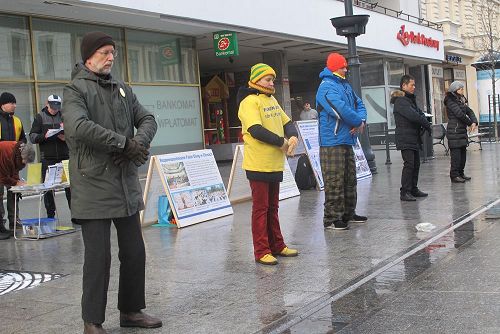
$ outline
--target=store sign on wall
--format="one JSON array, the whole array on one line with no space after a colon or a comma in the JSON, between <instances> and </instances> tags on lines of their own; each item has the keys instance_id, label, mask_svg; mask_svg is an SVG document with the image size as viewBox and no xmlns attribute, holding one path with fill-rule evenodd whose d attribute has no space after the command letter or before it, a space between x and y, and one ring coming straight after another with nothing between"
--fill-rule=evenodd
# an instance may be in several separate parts
<instances>
[{"instance_id":1,"label":"store sign on wall","mask_svg":"<svg viewBox=\"0 0 500 334\"><path fill-rule=\"evenodd\" d=\"M230 57L239 55L238 45L237 34L236 32L226 31L221 31L213 33L214 48L216 57Z\"/></svg>"},{"instance_id":2,"label":"store sign on wall","mask_svg":"<svg viewBox=\"0 0 500 334\"><path fill-rule=\"evenodd\" d=\"M419 44L423 45L427 47L434 48L439 51L439 41L434 39L431 37L427 37L423 34L419 33L415 33L414 31L405 31L405 25L401 25L399 32L397 34L396 38L401 41L404 46L408 46L410 43L415 44Z\"/></svg>"}]
</instances>

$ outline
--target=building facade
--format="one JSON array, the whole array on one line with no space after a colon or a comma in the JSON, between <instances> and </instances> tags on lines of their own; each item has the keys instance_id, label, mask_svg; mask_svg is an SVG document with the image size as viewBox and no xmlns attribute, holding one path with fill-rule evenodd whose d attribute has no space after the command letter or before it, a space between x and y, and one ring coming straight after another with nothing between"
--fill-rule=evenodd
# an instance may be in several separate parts
<instances>
[{"instance_id":1,"label":"building facade","mask_svg":"<svg viewBox=\"0 0 500 334\"><path fill-rule=\"evenodd\" d=\"M316 0L311 2L278 0L273 2L260 0L243 4L228 0L220 0L216 4L191 0L172 2L153 0L145 2L126 2L115 0L67 1L20 0L15 2L0 0L2 11L0 15L0 91L14 92L18 101L17 113L23 120L27 131L34 116L43 106L48 95L61 94L64 86L71 78L71 69L80 59L79 45L85 32L101 30L114 37L118 54L112 73L132 86L139 99L156 117L160 129L152 144L153 153L167 153L211 147L220 159L231 159L234 147L241 139L239 121L237 117L236 93L239 87L247 83L250 66L259 62L266 62L277 70L276 96L286 111L295 120L300 112L302 102L307 101L314 105L314 96L319 80L318 76L330 51L347 55L346 38L336 35L329 18L345 15L342 1ZM368 121L373 124L393 124L389 97L392 90L397 89L401 75L408 71L416 75L424 110L433 112L424 96L426 91L425 66L441 62L444 57L442 31L435 25L412 15L403 15L397 10L360 1L353 13L371 15L365 34L356 39L362 64L362 93L369 112ZM214 37L228 32L237 36L238 54L221 57L215 56ZM413 13L419 7L400 1ZM255 8L265 8L266 15L256 12Z\"/></svg>"}]
</instances>

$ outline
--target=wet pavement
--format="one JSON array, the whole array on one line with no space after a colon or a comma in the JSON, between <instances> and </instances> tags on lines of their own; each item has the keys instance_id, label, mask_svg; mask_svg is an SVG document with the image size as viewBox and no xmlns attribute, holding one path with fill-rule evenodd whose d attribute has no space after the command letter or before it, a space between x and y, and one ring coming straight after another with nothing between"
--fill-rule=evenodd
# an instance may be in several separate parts
<instances>
[{"instance_id":1,"label":"wet pavement","mask_svg":"<svg viewBox=\"0 0 500 334\"><path fill-rule=\"evenodd\" d=\"M378 174L358 184L358 213L369 216L368 224L352 224L350 231L324 231L321 220L323 193L305 190L300 196L280 202L280 216L283 234L288 245L300 249L298 258L280 258L278 266L268 267L253 262L250 223L251 202L234 205L234 215L181 229L173 227L148 227L144 229L147 253L147 311L163 318L164 328L151 330L120 329L116 307L118 267L116 240L114 232L112 271L105 328L111 333L429 333L500 333L500 321L496 318L500 310L500 276L498 272L500 231L499 206L495 205L499 195L500 145L484 144L481 152L475 145L469 149L466 172L473 180L465 184L451 184L448 175L450 158L436 151L436 158L422 165L419 184L422 190L430 193L429 197L415 202L399 202L401 160L398 152L391 151L392 165L384 166L385 152L377 152ZM83 327L80 314L81 272L83 260L83 245L80 232L38 241L0 241L0 273L7 271L58 274L54 279L28 289L18 290L0 296L0 333L79 333ZM23 216L32 215L35 209L34 200L22 200L21 208ZM415 225L422 222L433 223L437 228L430 233L416 232ZM62 218L68 218L64 196L57 195ZM228 166L221 166L221 174L227 179Z\"/></svg>"}]
</instances>

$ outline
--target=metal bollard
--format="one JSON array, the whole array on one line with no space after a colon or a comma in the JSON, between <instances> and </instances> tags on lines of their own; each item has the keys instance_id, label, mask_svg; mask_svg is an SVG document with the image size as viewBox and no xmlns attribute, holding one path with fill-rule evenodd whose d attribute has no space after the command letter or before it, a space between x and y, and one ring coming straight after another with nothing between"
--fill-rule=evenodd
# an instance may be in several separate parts
<instances>
[{"instance_id":1,"label":"metal bollard","mask_svg":"<svg viewBox=\"0 0 500 334\"><path fill-rule=\"evenodd\" d=\"M389 131L386 123L385 125L384 123L385 144L386 152L386 160L385 165L389 165L392 164L390 156L389 141L388 133Z\"/></svg>"}]
</instances>

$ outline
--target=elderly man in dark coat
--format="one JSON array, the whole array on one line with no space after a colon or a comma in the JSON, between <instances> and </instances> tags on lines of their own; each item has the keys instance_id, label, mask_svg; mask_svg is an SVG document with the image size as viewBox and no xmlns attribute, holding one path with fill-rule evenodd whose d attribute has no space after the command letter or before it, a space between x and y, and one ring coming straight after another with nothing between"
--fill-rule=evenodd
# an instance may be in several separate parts
<instances>
[{"instance_id":1,"label":"elderly man in dark coat","mask_svg":"<svg viewBox=\"0 0 500 334\"><path fill-rule=\"evenodd\" d=\"M26 144L20 141L0 141L0 184L4 185L8 188L18 185L23 185L24 182L20 180L19 171L23 169L27 163L33 162L35 157L35 153L31 144ZM4 239L8 239L13 232L13 230L6 230L3 224L0 224L0 240Z\"/></svg>"},{"instance_id":2,"label":"elderly man in dark coat","mask_svg":"<svg viewBox=\"0 0 500 334\"><path fill-rule=\"evenodd\" d=\"M115 225L118 237L120 268L118 295L118 308L120 312L120 326L150 328L163 326L161 321L142 312L145 307L145 249L138 212L144 208L141 188L138 178L138 167L146 163L149 154L148 149L157 129L155 117L139 103L131 88L122 81L112 77L110 73L117 54L113 38L101 32L90 32L83 37L81 47L82 62L77 64L73 70L71 82L65 87L63 98L64 102L63 115L65 135L70 155L69 169L72 194L71 214L76 223L81 224L85 250L83 272L82 316L84 323L84 333L106 333L102 326L105 319L111 260L110 233L111 221Z\"/></svg>"}]
</instances>

